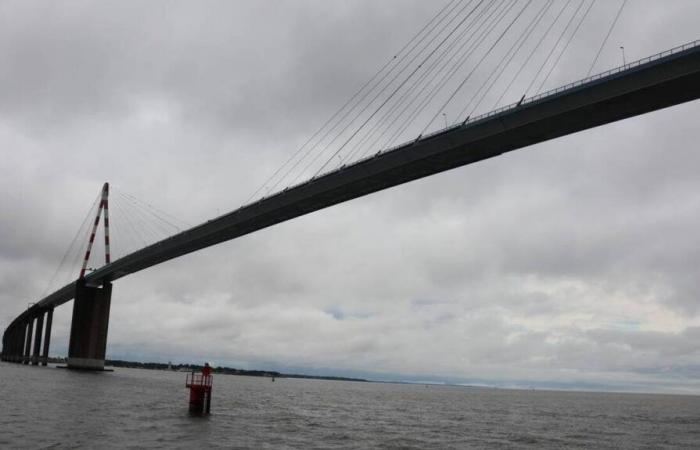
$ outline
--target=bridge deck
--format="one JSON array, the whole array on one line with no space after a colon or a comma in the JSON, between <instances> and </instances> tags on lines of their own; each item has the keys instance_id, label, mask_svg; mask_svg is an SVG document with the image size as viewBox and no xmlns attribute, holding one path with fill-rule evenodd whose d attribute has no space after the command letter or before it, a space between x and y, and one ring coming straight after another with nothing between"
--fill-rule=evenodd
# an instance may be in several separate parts
<instances>
[{"instance_id":1,"label":"bridge deck","mask_svg":"<svg viewBox=\"0 0 700 450\"><path fill-rule=\"evenodd\" d=\"M696 99L700 96L700 46L696 42L570 85L545 94L527 99L520 105L511 105L463 124L446 129L323 175L245 206L125 256L89 274L86 279L89 284L98 285L107 280L111 281L160 263L342 202L437 173L479 161L544 141ZM73 299L76 283L70 283L36 303L33 309L59 305ZM13 324L32 312L26 310Z\"/></svg>"}]
</instances>

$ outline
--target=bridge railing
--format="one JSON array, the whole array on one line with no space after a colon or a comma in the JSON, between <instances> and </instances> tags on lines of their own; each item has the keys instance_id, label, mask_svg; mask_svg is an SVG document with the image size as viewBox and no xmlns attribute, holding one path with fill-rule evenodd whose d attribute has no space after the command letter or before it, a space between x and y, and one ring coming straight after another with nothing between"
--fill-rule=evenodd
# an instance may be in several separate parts
<instances>
[{"instance_id":1,"label":"bridge railing","mask_svg":"<svg viewBox=\"0 0 700 450\"><path fill-rule=\"evenodd\" d=\"M619 73L684 51L695 47L700 46L700 40L696 40L664 51L608 70L535 95L531 97L527 97L521 102L512 103L474 117L462 122L436 131L422 136L422 139L428 138L465 125L477 122L523 105L529 104L550 96L599 80L606 78ZM384 153L392 151L405 146L407 143L405 142L400 144L379 152ZM374 155L364 159L371 159Z\"/></svg>"},{"instance_id":2,"label":"bridge railing","mask_svg":"<svg viewBox=\"0 0 700 450\"><path fill-rule=\"evenodd\" d=\"M523 101L523 104L534 102L544 97L550 96L566 90L601 79L606 78L612 75L640 66L695 47L700 46L700 40L696 40L650 56L637 60L591 76L544 92L528 98Z\"/></svg>"},{"instance_id":3,"label":"bridge railing","mask_svg":"<svg viewBox=\"0 0 700 450\"><path fill-rule=\"evenodd\" d=\"M684 51L695 47L700 46L700 40L696 40L664 51L605 71L535 95L531 97L527 97L520 102L509 104L496 109L468 119L467 121L445 128L423 136L424 139L467 124L477 122L523 105L529 104L550 96L596 81L615 75L619 73ZM399 145L383 151L382 153L394 150L405 145L405 142Z\"/></svg>"},{"instance_id":4,"label":"bridge railing","mask_svg":"<svg viewBox=\"0 0 700 450\"><path fill-rule=\"evenodd\" d=\"M608 70L535 95L531 97L526 97L522 101L509 104L458 123L419 137L418 139L424 139L472 124L527 104L531 104L540 100L577 87L615 75L619 73L684 51L695 47L700 46L700 40L696 40L664 51ZM279 191L264 196L250 203L253 204L286 191L303 185L330 174L341 171L348 165L354 165L372 159L378 155L394 151L409 145L412 141L407 141L377 152L348 164L343 164L340 168L330 169L309 179L289 186ZM242 208L248 205L243 205Z\"/></svg>"}]
</instances>

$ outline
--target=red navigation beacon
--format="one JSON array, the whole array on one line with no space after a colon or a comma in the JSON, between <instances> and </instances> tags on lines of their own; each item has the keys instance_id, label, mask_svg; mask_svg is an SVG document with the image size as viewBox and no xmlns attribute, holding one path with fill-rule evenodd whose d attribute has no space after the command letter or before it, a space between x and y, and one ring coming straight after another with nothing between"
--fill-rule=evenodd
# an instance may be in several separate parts
<instances>
[{"instance_id":1,"label":"red navigation beacon","mask_svg":"<svg viewBox=\"0 0 700 450\"><path fill-rule=\"evenodd\" d=\"M213 378L211 374L211 367L206 362L200 373L196 373L194 370L188 374L186 381L186 387L190 389L189 406L189 412L203 414L201 413L210 414L212 384Z\"/></svg>"}]
</instances>

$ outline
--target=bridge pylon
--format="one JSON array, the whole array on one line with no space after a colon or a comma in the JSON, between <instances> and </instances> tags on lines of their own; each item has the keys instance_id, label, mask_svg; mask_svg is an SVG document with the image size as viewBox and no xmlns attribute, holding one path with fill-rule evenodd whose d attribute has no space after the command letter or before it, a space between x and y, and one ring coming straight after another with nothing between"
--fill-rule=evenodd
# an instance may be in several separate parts
<instances>
[{"instance_id":1,"label":"bridge pylon","mask_svg":"<svg viewBox=\"0 0 700 450\"><path fill-rule=\"evenodd\" d=\"M87 266L100 219L104 219L105 263L110 264L108 205L109 184L105 183L102 189L100 201L89 239L87 248L78 280L76 281L67 366L72 369L91 370L103 370L106 350L107 336L111 300L112 284L108 281L100 281L97 286L88 286L85 277ZM3 334L0 360L28 364L46 366L48 362L54 306L35 303L30 306L24 314L10 324Z\"/></svg>"},{"instance_id":2,"label":"bridge pylon","mask_svg":"<svg viewBox=\"0 0 700 450\"><path fill-rule=\"evenodd\" d=\"M73 308L67 365L68 369L89 370L103 370L106 350L108 326L111 300L112 284L107 281L103 282L101 287L87 286L85 278L86 269L100 220L104 213L105 265L110 263L108 204L109 184L105 183L102 189L101 198L93 225L79 277L76 284Z\"/></svg>"}]
</instances>

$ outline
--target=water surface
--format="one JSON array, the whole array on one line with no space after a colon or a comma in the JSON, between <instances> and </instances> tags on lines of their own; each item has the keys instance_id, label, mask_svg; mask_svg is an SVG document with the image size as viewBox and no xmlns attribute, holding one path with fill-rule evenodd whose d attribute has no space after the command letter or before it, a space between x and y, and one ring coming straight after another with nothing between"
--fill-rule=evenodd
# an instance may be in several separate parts
<instances>
[{"instance_id":1,"label":"water surface","mask_svg":"<svg viewBox=\"0 0 700 450\"><path fill-rule=\"evenodd\" d=\"M187 411L187 391L184 385L185 373L118 368L109 373L91 373L0 363L0 448L343 448L623 448L700 448L700 397L686 396L538 391L292 379L277 379L274 383L267 378L215 375L211 416L205 417L190 416Z\"/></svg>"}]
</instances>

